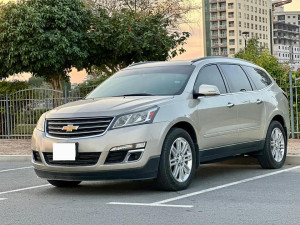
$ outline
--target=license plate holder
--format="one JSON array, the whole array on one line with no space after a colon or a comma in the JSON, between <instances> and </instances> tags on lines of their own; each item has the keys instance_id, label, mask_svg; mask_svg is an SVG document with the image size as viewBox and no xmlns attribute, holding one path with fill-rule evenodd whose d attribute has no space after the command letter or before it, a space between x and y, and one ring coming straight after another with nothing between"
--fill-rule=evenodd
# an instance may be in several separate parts
<instances>
[{"instance_id":1,"label":"license plate holder","mask_svg":"<svg viewBox=\"0 0 300 225\"><path fill-rule=\"evenodd\" d=\"M78 143L53 143L53 161L75 161L78 154Z\"/></svg>"}]
</instances>

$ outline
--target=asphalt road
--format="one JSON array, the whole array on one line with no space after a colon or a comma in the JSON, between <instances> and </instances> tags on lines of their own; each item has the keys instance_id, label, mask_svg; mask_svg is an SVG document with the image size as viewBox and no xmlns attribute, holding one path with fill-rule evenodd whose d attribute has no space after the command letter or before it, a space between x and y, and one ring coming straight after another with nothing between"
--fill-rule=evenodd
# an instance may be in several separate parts
<instances>
[{"instance_id":1,"label":"asphalt road","mask_svg":"<svg viewBox=\"0 0 300 225\"><path fill-rule=\"evenodd\" d=\"M228 165L220 164L202 165L198 170L194 181L188 190L177 192L166 192L155 190L151 181L124 181L102 182L83 182L78 188L66 189L59 189L48 185L46 181L37 178L29 163L12 163L0 162L0 225L14 224L54 224L58 225L71 224L160 224L243 224L291 224L300 225L300 167L286 166L280 170L263 170L257 165Z\"/></svg>"}]
</instances>

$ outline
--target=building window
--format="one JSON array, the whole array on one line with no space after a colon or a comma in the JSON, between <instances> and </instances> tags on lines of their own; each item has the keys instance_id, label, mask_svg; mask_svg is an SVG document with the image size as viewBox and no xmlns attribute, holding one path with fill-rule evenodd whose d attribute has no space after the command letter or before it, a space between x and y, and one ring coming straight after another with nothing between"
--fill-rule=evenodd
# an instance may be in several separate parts
<instances>
[{"instance_id":1,"label":"building window","mask_svg":"<svg viewBox=\"0 0 300 225\"><path fill-rule=\"evenodd\" d=\"M229 42L230 45L235 45L235 39L230 39Z\"/></svg>"},{"instance_id":2,"label":"building window","mask_svg":"<svg viewBox=\"0 0 300 225\"><path fill-rule=\"evenodd\" d=\"M233 9L234 7L234 3L228 3L228 9Z\"/></svg>"},{"instance_id":3,"label":"building window","mask_svg":"<svg viewBox=\"0 0 300 225\"><path fill-rule=\"evenodd\" d=\"M230 48L230 54L235 54L235 48Z\"/></svg>"}]
</instances>

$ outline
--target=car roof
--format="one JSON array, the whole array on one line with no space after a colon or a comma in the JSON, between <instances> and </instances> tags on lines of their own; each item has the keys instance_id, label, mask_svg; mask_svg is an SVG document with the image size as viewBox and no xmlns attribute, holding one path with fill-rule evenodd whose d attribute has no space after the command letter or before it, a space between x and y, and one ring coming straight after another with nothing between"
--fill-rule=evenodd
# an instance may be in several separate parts
<instances>
[{"instance_id":1,"label":"car roof","mask_svg":"<svg viewBox=\"0 0 300 225\"><path fill-rule=\"evenodd\" d=\"M233 63L245 65L258 67L257 65L251 62L242 59L236 58L214 56L209 57L204 57L192 60L171 61L150 61L135 63L126 68L125 69L125 70L130 69L147 68L152 67L169 66L173 66L192 65L197 65L200 63L227 63Z\"/></svg>"}]
</instances>

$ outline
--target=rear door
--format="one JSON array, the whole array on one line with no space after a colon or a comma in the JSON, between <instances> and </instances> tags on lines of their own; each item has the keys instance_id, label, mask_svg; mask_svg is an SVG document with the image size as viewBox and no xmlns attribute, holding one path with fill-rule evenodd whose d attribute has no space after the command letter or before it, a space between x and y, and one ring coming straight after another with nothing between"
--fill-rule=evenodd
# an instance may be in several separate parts
<instances>
[{"instance_id":1,"label":"rear door","mask_svg":"<svg viewBox=\"0 0 300 225\"><path fill-rule=\"evenodd\" d=\"M253 91L253 85L244 71L241 66L237 65L229 64L220 64L221 69L225 76L232 94L236 99L236 105L238 113L238 142L243 143L256 141L261 139L261 137L263 130L263 120L265 112L264 107L264 103L259 92Z\"/></svg>"},{"instance_id":2,"label":"rear door","mask_svg":"<svg viewBox=\"0 0 300 225\"><path fill-rule=\"evenodd\" d=\"M200 128L199 132L201 135L202 139L199 144L200 149L206 149L215 148L219 147L233 144L237 142L237 108L235 107L236 101L235 96L227 94L227 89L224 83L224 80L221 74L217 65L211 64L201 69L196 80L194 88L195 90L199 90L199 86L203 84L212 85L217 86L221 94L217 96L207 96L199 97L199 100L197 114L200 122L199 126Z\"/></svg>"},{"instance_id":3,"label":"rear door","mask_svg":"<svg viewBox=\"0 0 300 225\"><path fill-rule=\"evenodd\" d=\"M272 81L270 77L262 70L261 69L249 66L242 66L244 70L253 84L253 95L256 101L256 103L258 107L258 119L260 124L260 128L259 132L256 137L256 138L261 139L265 139L264 132L266 124L266 98L269 98L268 92L268 88L272 83Z\"/></svg>"}]
</instances>

